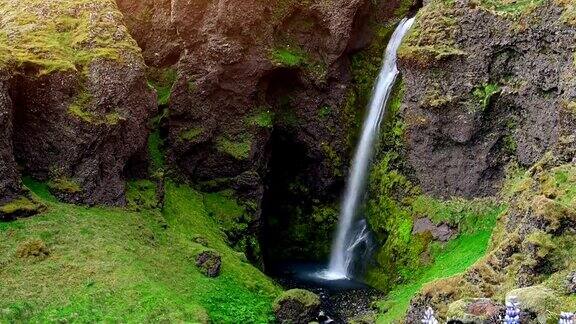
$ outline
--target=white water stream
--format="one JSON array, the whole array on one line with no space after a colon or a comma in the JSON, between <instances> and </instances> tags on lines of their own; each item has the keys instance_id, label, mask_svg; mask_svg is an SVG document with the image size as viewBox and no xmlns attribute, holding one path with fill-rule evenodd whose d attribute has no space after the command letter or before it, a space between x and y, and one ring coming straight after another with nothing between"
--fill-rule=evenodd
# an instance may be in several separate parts
<instances>
[{"instance_id":1,"label":"white water stream","mask_svg":"<svg viewBox=\"0 0 576 324\"><path fill-rule=\"evenodd\" d=\"M374 152L375 141L379 132L380 123L384 115L387 102L399 72L397 65L397 51L404 37L414 22L414 18L410 19L403 19L396 28L386 48L383 65L374 86L366 117L363 126L360 140L355 153L342 202L337 233L332 245L331 256L328 270L322 273L321 278L332 280L347 279L351 277L350 269L354 260L354 249L368 238L368 230L365 220L361 220L355 227L354 222L363 199L370 165Z\"/></svg>"}]
</instances>

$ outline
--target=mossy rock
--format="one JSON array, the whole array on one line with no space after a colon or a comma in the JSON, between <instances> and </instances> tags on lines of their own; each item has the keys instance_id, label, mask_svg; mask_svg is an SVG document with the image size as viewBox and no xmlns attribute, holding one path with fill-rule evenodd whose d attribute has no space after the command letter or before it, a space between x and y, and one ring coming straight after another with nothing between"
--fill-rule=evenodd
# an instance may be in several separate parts
<instances>
[{"instance_id":1,"label":"mossy rock","mask_svg":"<svg viewBox=\"0 0 576 324\"><path fill-rule=\"evenodd\" d=\"M24 217L31 216L40 212L46 209L44 205L31 198L24 196L22 196L0 205L0 220L11 220L20 217Z\"/></svg>"},{"instance_id":2,"label":"mossy rock","mask_svg":"<svg viewBox=\"0 0 576 324\"><path fill-rule=\"evenodd\" d=\"M483 323L493 321L497 321L499 317L505 310L504 306L486 298L468 298L455 301L448 306L447 317L449 321L455 321L459 323Z\"/></svg>"},{"instance_id":3,"label":"mossy rock","mask_svg":"<svg viewBox=\"0 0 576 324\"><path fill-rule=\"evenodd\" d=\"M279 323L301 324L306 324L312 322L316 318L319 313L321 303L319 296L309 291L301 289L292 289L283 293L274 301L273 308L276 318Z\"/></svg>"},{"instance_id":4,"label":"mossy rock","mask_svg":"<svg viewBox=\"0 0 576 324\"><path fill-rule=\"evenodd\" d=\"M540 285L511 290L507 295L507 299L512 296L516 296L521 310L535 315L538 323L544 324L548 323L552 314L556 313L556 309L561 305L561 300L554 290Z\"/></svg>"},{"instance_id":5,"label":"mossy rock","mask_svg":"<svg viewBox=\"0 0 576 324\"><path fill-rule=\"evenodd\" d=\"M208 277L216 277L220 275L222 259L219 253L213 250L204 250L196 256L196 265L201 272Z\"/></svg>"}]
</instances>

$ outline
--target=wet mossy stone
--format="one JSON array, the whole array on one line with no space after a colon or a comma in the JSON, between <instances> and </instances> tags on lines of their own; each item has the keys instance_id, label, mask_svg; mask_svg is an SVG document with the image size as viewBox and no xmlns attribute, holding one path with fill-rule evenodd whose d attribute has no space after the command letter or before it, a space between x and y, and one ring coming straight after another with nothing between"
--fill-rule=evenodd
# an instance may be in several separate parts
<instances>
[{"instance_id":1,"label":"wet mossy stone","mask_svg":"<svg viewBox=\"0 0 576 324\"><path fill-rule=\"evenodd\" d=\"M292 289L283 293L274 301L273 308L277 321L284 324L306 324L315 320L319 313L320 309L320 298L315 294L309 291L301 289Z\"/></svg>"},{"instance_id":2,"label":"wet mossy stone","mask_svg":"<svg viewBox=\"0 0 576 324\"><path fill-rule=\"evenodd\" d=\"M505 306L487 298L468 298L455 301L448 306L448 311L447 315L449 322L460 323L488 323L497 322L500 317L505 311Z\"/></svg>"},{"instance_id":3,"label":"wet mossy stone","mask_svg":"<svg viewBox=\"0 0 576 324\"><path fill-rule=\"evenodd\" d=\"M196 256L196 265L202 273L208 277L214 278L220 275L221 270L221 266L222 260L220 255L218 252L211 250L205 250L201 252Z\"/></svg>"}]
</instances>

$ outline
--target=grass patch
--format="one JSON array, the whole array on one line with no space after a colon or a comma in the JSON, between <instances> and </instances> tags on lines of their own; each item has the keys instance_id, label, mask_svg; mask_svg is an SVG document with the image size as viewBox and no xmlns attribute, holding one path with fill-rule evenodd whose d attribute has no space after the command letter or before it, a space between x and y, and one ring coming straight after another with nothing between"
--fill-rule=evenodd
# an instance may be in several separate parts
<instances>
[{"instance_id":1,"label":"grass patch","mask_svg":"<svg viewBox=\"0 0 576 324\"><path fill-rule=\"evenodd\" d=\"M163 139L161 138L160 131L157 129L150 133L148 140L148 152L151 164L150 168L151 173L153 173L164 170L165 164L166 164L165 157L162 147L164 143Z\"/></svg>"},{"instance_id":2,"label":"grass patch","mask_svg":"<svg viewBox=\"0 0 576 324\"><path fill-rule=\"evenodd\" d=\"M52 190L60 192L73 194L78 193L82 191L80 184L75 180L67 177L58 177L48 182L48 187Z\"/></svg>"},{"instance_id":3,"label":"grass patch","mask_svg":"<svg viewBox=\"0 0 576 324\"><path fill-rule=\"evenodd\" d=\"M476 0L480 6L489 10L496 13L501 14L513 15L515 16L526 12L542 4L544 0Z\"/></svg>"},{"instance_id":4,"label":"grass patch","mask_svg":"<svg viewBox=\"0 0 576 324\"><path fill-rule=\"evenodd\" d=\"M487 249L492 230L492 227L480 229L472 234L464 234L449 242L444 246L437 245L433 247L432 252L434 260L433 264L411 273L413 279L394 288L388 295L386 300L377 303L378 308L384 313L378 317L377 323L392 323L401 319L405 315L411 300L420 289L427 283L435 280L452 276L462 272L484 255ZM495 217L490 220L493 227L496 221Z\"/></svg>"},{"instance_id":5,"label":"grass patch","mask_svg":"<svg viewBox=\"0 0 576 324\"><path fill-rule=\"evenodd\" d=\"M263 323L272 320L272 302L279 292L278 288L254 267L238 259L237 253L225 244L224 236L213 219L206 212L201 194L186 186L167 183L164 210L146 210L136 213L117 208L92 208L59 203L41 197L49 195L44 185L28 181L29 185L48 206L48 211L32 218L18 220L0 228L0 322L174 322ZM201 274L194 264L194 256L205 248L191 240L195 234L201 234L212 248L222 254L222 274L216 278L208 278ZM50 251L41 258L17 258L17 251L25 246L32 246L30 242L43 242L33 245L39 247L38 251Z\"/></svg>"}]
</instances>

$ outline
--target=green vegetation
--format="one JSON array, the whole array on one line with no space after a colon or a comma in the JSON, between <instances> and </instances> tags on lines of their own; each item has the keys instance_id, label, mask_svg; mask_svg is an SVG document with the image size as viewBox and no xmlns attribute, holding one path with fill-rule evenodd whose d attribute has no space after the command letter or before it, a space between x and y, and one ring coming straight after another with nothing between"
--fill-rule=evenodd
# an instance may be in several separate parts
<instances>
[{"instance_id":1,"label":"green vegetation","mask_svg":"<svg viewBox=\"0 0 576 324\"><path fill-rule=\"evenodd\" d=\"M311 307L320 305L320 298L315 294L309 291L302 289L292 289L282 293L274 302L274 309L277 310L285 302L297 302L301 304L305 307Z\"/></svg>"},{"instance_id":2,"label":"green vegetation","mask_svg":"<svg viewBox=\"0 0 576 324\"><path fill-rule=\"evenodd\" d=\"M151 167L151 173L162 172L164 169L166 161L165 162L165 157L164 153L162 149L164 142L160 135L160 130L155 130L151 132L148 138L148 152L150 159L151 164L150 169Z\"/></svg>"},{"instance_id":3,"label":"green vegetation","mask_svg":"<svg viewBox=\"0 0 576 324\"><path fill-rule=\"evenodd\" d=\"M116 112L108 113L102 117L92 112L88 111L93 100L91 93L85 90L81 90L77 95L74 100L70 105L68 111L71 115L81 120L86 123L98 125L104 124L111 125L116 125L123 119L120 114Z\"/></svg>"},{"instance_id":4,"label":"green vegetation","mask_svg":"<svg viewBox=\"0 0 576 324\"><path fill-rule=\"evenodd\" d=\"M296 67L305 65L309 60L306 53L301 49L295 46L286 45L288 46L280 48L273 49L271 52L271 61L280 66L289 67Z\"/></svg>"},{"instance_id":5,"label":"green vegetation","mask_svg":"<svg viewBox=\"0 0 576 324\"><path fill-rule=\"evenodd\" d=\"M389 293L386 300L377 303L381 313L377 321L379 323L392 323L400 319L405 315L411 300L424 285L435 280L452 276L464 271L485 254L488 246L488 244L497 215L493 214L491 217L484 219L483 223L491 225L478 230L472 234L464 234L442 246L438 244L432 245L430 257L434 260L431 264L416 268L409 274L410 279L392 289Z\"/></svg>"},{"instance_id":6,"label":"green vegetation","mask_svg":"<svg viewBox=\"0 0 576 324\"><path fill-rule=\"evenodd\" d=\"M270 110L270 107L263 107L259 109L257 109L256 113L248 118L248 124L258 126L264 128L272 128L273 126L275 114Z\"/></svg>"},{"instance_id":7,"label":"green vegetation","mask_svg":"<svg viewBox=\"0 0 576 324\"><path fill-rule=\"evenodd\" d=\"M319 110L318 112L318 116L322 119L327 119L332 113L332 108L329 106L322 106Z\"/></svg>"},{"instance_id":8,"label":"green vegetation","mask_svg":"<svg viewBox=\"0 0 576 324\"><path fill-rule=\"evenodd\" d=\"M26 197L22 196L0 206L0 215L4 214L6 215L29 214L33 213L37 211L42 208L42 205L33 199Z\"/></svg>"},{"instance_id":9,"label":"green vegetation","mask_svg":"<svg viewBox=\"0 0 576 324\"><path fill-rule=\"evenodd\" d=\"M28 180L27 184L48 207L48 211L34 217L0 224L0 275L3 279L0 288L0 322L153 322L164 321L169 322L262 323L271 321L272 302L280 290L255 268L239 259L237 253L227 246L224 235L206 211L201 194L187 187L167 182L164 210L143 210L137 213L117 208L90 208L59 203L49 194L46 186ZM222 256L222 274L217 278L207 278L195 267L194 256L206 248L192 240L200 233L209 246ZM141 190L141 186L131 186L130 190ZM144 196L130 192L129 197ZM143 190L151 190L146 184Z\"/></svg>"},{"instance_id":10,"label":"green vegetation","mask_svg":"<svg viewBox=\"0 0 576 324\"><path fill-rule=\"evenodd\" d=\"M457 20L457 16L454 10L454 2L451 0L434 0L418 12L415 22L411 30L406 36L403 43L398 50L398 57L406 61L410 61L423 66L429 66L435 62L451 56L465 55L466 53L456 47L455 36Z\"/></svg>"},{"instance_id":11,"label":"green vegetation","mask_svg":"<svg viewBox=\"0 0 576 324\"><path fill-rule=\"evenodd\" d=\"M172 88L177 78L177 71L173 68L165 68L161 69L157 68L149 68L147 74L149 85L156 90L157 94L158 106L163 106L168 105L171 94Z\"/></svg>"},{"instance_id":12,"label":"green vegetation","mask_svg":"<svg viewBox=\"0 0 576 324\"><path fill-rule=\"evenodd\" d=\"M526 12L533 9L538 6L542 4L545 0L517 0L513 1L509 0L505 1L499 0L476 0L477 4L478 4L482 7L492 11L499 14L514 15L518 15Z\"/></svg>"},{"instance_id":13,"label":"green vegetation","mask_svg":"<svg viewBox=\"0 0 576 324\"><path fill-rule=\"evenodd\" d=\"M237 139L240 141L232 141L226 137L222 137L218 138L216 145L218 150L227 154L233 157L238 160L245 160L249 158L251 150L252 142L252 137L249 135L242 135Z\"/></svg>"},{"instance_id":14,"label":"green vegetation","mask_svg":"<svg viewBox=\"0 0 576 324\"><path fill-rule=\"evenodd\" d=\"M489 106L492 98L497 94L501 93L501 87L497 84L486 83L476 88L473 92L474 97L478 99L480 103L483 110L487 109Z\"/></svg>"},{"instance_id":15,"label":"green vegetation","mask_svg":"<svg viewBox=\"0 0 576 324\"><path fill-rule=\"evenodd\" d=\"M179 140L184 141L193 141L203 134L204 130L202 127L193 127L189 129L187 129L182 131L179 136Z\"/></svg>"},{"instance_id":16,"label":"green vegetation","mask_svg":"<svg viewBox=\"0 0 576 324\"><path fill-rule=\"evenodd\" d=\"M378 302L381 314L377 322L390 323L401 318L404 314L411 299L427 282L456 274L463 271L484 255L488 246L488 242L497 219L505 208L489 200L473 200L455 199L443 201L422 194L419 188L412 183L406 175L411 173L403 156L406 125L400 114L400 110L404 91L401 81L394 88L382 130L378 151L380 152L370 176L367 210L367 219L381 247L376 253L375 258L377 264L370 269L366 279L374 286L390 292L386 300ZM430 232L412 234L413 222L419 218L427 218L436 225L446 224L458 231L458 235L446 243L435 242Z\"/></svg>"},{"instance_id":17,"label":"green vegetation","mask_svg":"<svg viewBox=\"0 0 576 324\"><path fill-rule=\"evenodd\" d=\"M79 183L75 180L64 176L60 176L53 179L48 182L48 186L51 190L59 192L68 193L72 194L81 192L82 189Z\"/></svg>"},{"instance_id":18,"label":"green vegetation","mask_svg":"<svg viewBox=\"0 0 576 324\"><path fill-rule=\"evenodd\" d=\"M160 203L157 196L157 185L153 182L149 180L135 180L127 182L127 193L126 191L127 209L132 211L149 210L155 209L160 207Z\"/></svg>"},{"instance_id":19,"label":"green vegetation","mask_svg":"<svg viewBox=\"0 0 576 324\"><path fill-rule=\"evenodd\" d=\"M227 236L229 243L236 245L244 236L249 226L254 220L244 207L239 204L232 191L221 191L223 192L211 193L204 195L204 203L208 213L218 224L220 228ZM245 244L247 242L241 242Z\"/></svg>"},{"instance_id":20,"label":"green vegetation","mask_svg":"<svg viewBox=\"0 0 576 324\"><path fill-rule=\"evenodd\" d=\"M0 67L9 65L38 67L40 74L48 74L55 71L81 71L85 73L89 64L95 60L100 59L120 61L124 52L139 54L140 50L125 28L121 27L122 15L113 3L103 0L63 0L48 2L36 0L8 0L0 3L0 11L4 13L2 26L0 30Z\"/></svg>"}]
</instances>

